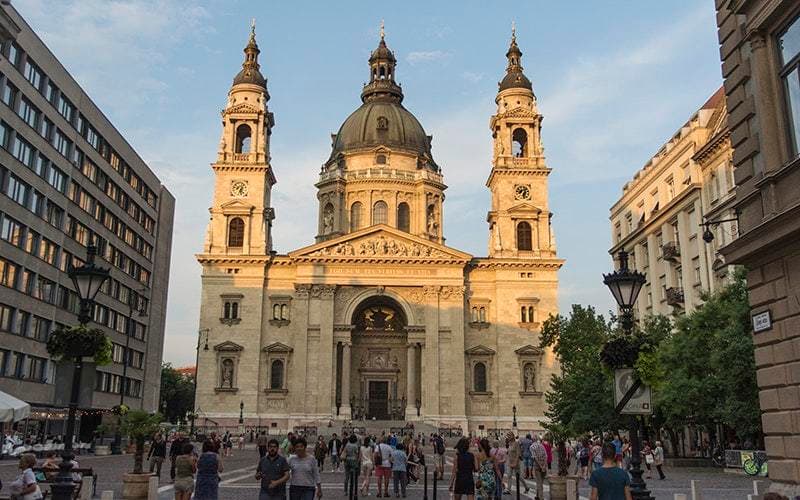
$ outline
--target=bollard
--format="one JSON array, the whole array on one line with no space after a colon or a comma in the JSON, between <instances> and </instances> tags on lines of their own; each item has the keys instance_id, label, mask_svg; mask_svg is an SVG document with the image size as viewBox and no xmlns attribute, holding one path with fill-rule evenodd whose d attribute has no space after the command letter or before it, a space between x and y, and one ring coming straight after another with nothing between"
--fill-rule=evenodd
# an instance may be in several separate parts
<instances>
[{"instance_id":1,"label":"bollard","mask_svg":"<svg viewBox=\"0 0 800 500\"><path fill-rule=\"evenodd\" d=\"M516 475L516 500L520 500L521 495L520 480L520 474L519 470L517 470Z\"/></svg>"},{"instance_id":2,"label":"bollard","mask_svg":"<svg viewBox=\"0 0 800 500\"><path fill-rule=\"evenodd\" d=\"M352 467L352 471L351 488L353 492L353 500L358 500L358 479L360 470L356 467Z\"/></svg>"},{"instance_id":3,"label":"bollard","mask_svg":"<svg viewBox=\"0 0 800 500\"><path fill-rule=\"evenodd\" d=\"M89 500L93 497L94 487L94 478L91 476L83 476L82 479L82 483L80 491L80 500Z\"/></svg>"},{"instance_id":4,"label":"bollard","mask_svg":"<svg viewBox=\"0 0 800 500\"><path fill-rule=\"evenodd\" d=\"M106 490L108 491L103 491L101 495L101 500L114 500L114 492L110 490Z\"/></svg>"},{"instance_id":5,"label":"bollard","mask_svg":"<svg viewBox=\"0 0 800 500\"><path fill-rule=\"evenodd\" d=\"M433 483L432 500L437 500L438 488L437 474L433 474Z\"/></svg>"},{"instance_id":6,"label":"bollard","mask_svg":"<svg viewBox=\"0 0 800 500\"><path fill-rule=\"evenodd\" d=\"M754 480L753 483L753 495L757 497L760 493L760 484L764 482L763 480Z\"/></svg>"},{"instance_id":7,"label":"bollard","mask_svg":"<svg viewBox=\"0 0 800 500\"><path fill-rule=\"evenodd\" d=\"M568 500L578 500L578 493L577 482L572 479L566 479L566 492Z\"/></svg>"},{"instance_id":8,"label":"bollard","mask_svg":"<svg viewBox=\"0 0 800 500\"><path fill-rule=\"evenodd\" d=\"M428 500L428 469L426 464L423 469L424 476L423 487L424 485L423 494L423 500ZM434 471L434 475L436 474Z\"/></svg>"},{"instance_id":9,"label":"bollard","mask_svg":"<svg viewBox=\"0 0 800 500\"><path fill-rule=\"evenodd\" d=\"M702 500L702 496L698 485L698 481L696 480L692 480L690 481L691 489L691 500Z\"/></svg>"},{"instance_id":10,"label":"bollard","mask_svg":"<svg viewBox=\"0 0 800 500\"><path fill-rule=\"evenodd\" d=\"M156 475L149 478L148 487L148 493L147 500L159 500L159 495L158 491L159 487L159 479Z\"/></svg>"},{"instance_id":11,"label":"bollard","mask_svg":"<svg viewBox=\"0 0 800 500\"><path fill-rule=\"evenodd\" d=\"M687 500L687 495L685 494L681 494L677 493L675 494L674 495L674 500Z\"/></svg>"}]
</instances>

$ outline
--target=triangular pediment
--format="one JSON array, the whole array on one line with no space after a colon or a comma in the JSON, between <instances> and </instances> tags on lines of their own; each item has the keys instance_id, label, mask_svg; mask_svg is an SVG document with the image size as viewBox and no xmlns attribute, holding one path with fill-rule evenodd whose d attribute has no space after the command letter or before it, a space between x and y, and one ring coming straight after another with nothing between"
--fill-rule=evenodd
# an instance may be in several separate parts
<instances>
[{"instance_id":1,"label":"triangular pediment","mask_svg":"<svg viewBox=\"0 0 800 500\"><path fill-rule=\"evenodd\" d=\"M290 258L306 260L327 259L350 260L379 260L438 261L467 262L473 257L466 253L399 230L386 225L381 224L373 226L333 239L288 253Z\"/></svg>"},{"instance_id":2,"label":"triangular pediment","mask_svg":"<svg viewBox=\"0 0 800 500\"><path fill-rule=\"evenodd\" d=\"M221 343L214 346L214 351L232 352L236 352L243 351L244 347L231 341L226 341Z\"/></svg>"},{"instance_id":3,"label":"triangular pediment","mask_svg":"<svg viewBox=\"0 0 800 500\"><path fill-rule=\"evenodd\" d=\"M537 356L543 354L543 349L539 347L531 345L526 345L515 350L515 353L520 356Z\"/></svg>"},{"instance_id":4,"label":"triangular pediment","mask_svg":"<svg viewBox=\"0 0 800 500\"><path fill-rule=\"evenodd\" d=\"M227 113L257 113L261 110L251 104L247 103L239 103L227 109Z\"/></svg>"},{"instance_id":5,"label":"triangular pediment","mask_svg":"<svg viewBox=\"0 0 800 500\"><path fill-rule=\"evenodd\" d=\"M484 345L478 345L466 350L465 349L465 354L470 355L494 355L496 352L492 349Z\"/></svg>"},{"instance_id":6,"label":"triangular pediment","mask_svg":"<svg viewBox=\"0 0 800 500\"><path fill-rule=\"evenodd\" d=\"M287 345L280 342L275 342L261 349L265 352L272 353L291 353L293 350L293 348Z\"/></svg>"},{"instance_id":7,"label":"triangular pediment","mask_svg":"<svg viewBox=\"0 0 800 500\"><path fill-rule=\"evenodd\" d=\"M504 118L534 118L537 116L534 112L527 108L521 106L510 110L503 114Z\"/></svg>"},{"instance_id":8,"label":"triangular pediment","mask_svg":"<svg viewBox=\"0 0 800 500\"><path fill-rule=\"evenodd\" d=\"M540 208L530 203L526 202L522 202L509 208L508 211L510 213L535 213L537 214L543 212Z\"/></svg>"},{"instance_id":9,"label":"triangular pediment","mask_svg":"<svg viewBox=\"0 0 800 500\"><path fill-rule=\"evenodd\" d=\"M254 209L254 205L248 203L240 199L234 199L224 203L220 205L220 209L224 212L229 213L248 213Z\"/></svg>"}]
</instances>

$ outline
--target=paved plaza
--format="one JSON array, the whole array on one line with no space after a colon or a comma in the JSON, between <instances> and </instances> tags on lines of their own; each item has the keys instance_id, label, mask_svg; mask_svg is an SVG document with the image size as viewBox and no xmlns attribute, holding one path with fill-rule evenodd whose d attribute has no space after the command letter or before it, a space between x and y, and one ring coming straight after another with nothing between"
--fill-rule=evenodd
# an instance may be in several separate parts
<instances>
[{"instance_id":1,"label":"paved plaza","mask_svg":"<svg viewBox=\"0 0 800 500\"><path fill-rule=\"evenodd\" d=\"M720 469L698 468L666 468L667 479L663 481L656 479L648 480L648 485L656 498L673 500L675 493L690 494L690 480L697 480L704 500L746 500L748 494L753 493L753 479L743 475L725 473ZM244 451L235 450L232 457L224 459L225 470L221 475L220 500L257 499L259 485L253 476L258 457L257 451L250 445ZM133 457L129 455L100 457L90 456L77 457L82 467L93 467L98 474L99 479L97 491L114 490L116 499L121 499L122 485L122 475L133 467ZM331 473L328 460L322 478L324 499L346 499L343 486L344 472ZM16 461L8 459L0 462L0 480L6 485L17 475ZM165 500L175 498L169 476L168 462L162 473L162 485L160 489L160 499ZM436 499L449 499L448 483L450 478L449 469L452 463L452 452L448 451L447 459L448 463L444 482L439 482ZM408 485L408 498L423 499L423 482L421 478L419 483ZM589 490L585 482L581 482L580 493L582 498L588 498ZM429 472L429 484L428 499L434 499L432 476ZM375 498L375 481L373 476L371 483L370 498ZM522 493L521 498L532 500L533 496ZM508 500L515 498L513 490L512 495L503 497ZM427 456L427 462L432 464L432 456ZM766 480L761 487L769 486ZM549 498L546 487L545 498Z\"/></svg>"}]
</instances>

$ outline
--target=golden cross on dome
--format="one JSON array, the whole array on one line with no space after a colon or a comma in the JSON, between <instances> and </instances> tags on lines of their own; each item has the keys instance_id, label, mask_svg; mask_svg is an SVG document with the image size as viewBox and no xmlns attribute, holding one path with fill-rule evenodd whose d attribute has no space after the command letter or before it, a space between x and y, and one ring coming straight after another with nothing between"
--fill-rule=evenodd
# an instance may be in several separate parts
<instances>
[{"instance_id":1,"label":"golden cross on dome","mask_svg":"<svg viewBox=\"0 0 800 500\"><path fill-rule=\"evenodd\" d=\"M512 20L512 42L515 42L516 40L516 25L514 20Z\"/></svg>"},{"instance_id":2,"label":"golden cross on dome","mask_svg":"<svg viewBox=\"0 0 800 500\"><path fill-rule=\"evenodd\" d=\"M251 25L251 34L255 34L256 23L256 19L255 18L251 18L250 27Z\"/></svg>"},{"instance_id":3,"label":"golden cross on dome","mask_svg":"<svg viewBox=\"0 0 800 500\"><path fill-rule=\"evenodd\" d=\"M382 18L380 25L380 36L381 40L383 40L385 36L385 24L383 19Z\"/></svg>"}]
</instances>

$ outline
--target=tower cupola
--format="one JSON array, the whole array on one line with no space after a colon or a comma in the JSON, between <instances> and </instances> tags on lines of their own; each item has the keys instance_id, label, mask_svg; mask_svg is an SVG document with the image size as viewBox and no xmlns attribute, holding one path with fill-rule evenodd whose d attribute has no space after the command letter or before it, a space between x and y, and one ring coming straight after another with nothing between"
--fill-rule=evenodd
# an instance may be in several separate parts
<instances>
[{"instance_id":1,"label":"tower cupola","mask_svg":"<svg viewBox=\"0 0 800 500\"><path fill-rule=\"evenodd\" d=\"M233 81L233 85L246 84L253 84L261 87L266 88L266 80L260 71L260 66L258 62L258 58L260 51L256 42L255 31L255 21L251 21L251 31L248 43L244 49L245 58L242 65L242 69L236 76Z\"/></svg>"},{"instance_id":2,"label":"tower cupola","mask_svg":"<svg viewBox=\"0 0 800 500\"><path fill-rule=\"evenodd\" d=\"M499 91L514 88L524 88L532 91L532 86L531 81L527 78L523 72L523 68L521 64L522 52L517 44L515 27L512 26L512 34L510 46L506 54L508 61L505 76L499 84Z\"/></svg>"},{"instance_id":3,"label":"tower cupola","mask_svg":"<svg viewBox=\"0 0 800 500\"><path fill-rule=\"evenodd\" d=\"M364 86L361 96L362 102L378 100L400 103L403 99L403 95L401 87L395 82L395 71L397 60L393 53L387 46L385 39L385 34L384 25L382 21L380 31L380 39L378 47L373 50L369 59L370 73L370 78L369 83Z\"/></svg>"}]
</instances>

